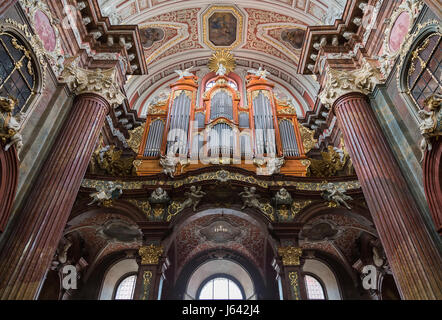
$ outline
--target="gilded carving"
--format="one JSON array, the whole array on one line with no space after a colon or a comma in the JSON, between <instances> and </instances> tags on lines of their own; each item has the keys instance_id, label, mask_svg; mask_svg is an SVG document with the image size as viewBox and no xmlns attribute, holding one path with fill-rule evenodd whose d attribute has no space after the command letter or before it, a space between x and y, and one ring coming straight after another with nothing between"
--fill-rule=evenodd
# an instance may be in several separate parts
<instances>
[{"instance_id":1,"label":"gilded carving","mask_svg":"<svg viewBox=\"0 0 442 320\"><path fill-rule=\"evenodd\" d=\"M130 137L128 141L127 142L130 148L136 153L138 153L141 142L144 132L146 123L142 123L144 124L140 126L133 130L129 131Z\"/></svg>"},{"instance_id":2,"label":"gilded carving","mask_svg":"<svg viewBox=\"0 0 442 320\"><path fill-rule=\"evenodd\" d=\"M162 255L164 250L162 246L152 244L148 246L143 246L140 248L138 252L141 258L141 264L144 265L156 265L159 263L159 259L161 255Z\"/></svg>"},{"instance_id":3,"label":"gilded carving","mask_svg":"<svg viewBox=\"0 0 442 320\"><path fill-rule=\"evenodd\" d=\"M306 154L313 148L315 147L317 143L317 139L314 138L315 131L309 129L298 123L299 131L300 129L301 139L303 143L304 151L305 155Z\"/></svg>"},{"instance_id":4,"label":"gilded carving","mask_svg":"<svg viewBox=\"0 0 442 320\"><path fill-rule=\"evenodd\" d=\"M209 62L208 66L211 71L217 73L217 74L222 76L226 75L235 70L236 66L236 63L234 57L230 52L229 50L217 50L212 56L209 61Z\"/></svg>"},{"instance_id":5,"label":"gilded carving","mask_svg":"<svg viewBox=\"0 0 442 320\"><path fill-rule=\"evenodd\" d=\"M293 217L296 217L297 214L301 212L304 208L311 204L314 201L308 200L304 200L306 201L294 201L291 206L291 210Z\"/></svg>"},{"instance_id":6,"label":"gilded carving","mask_svg":"<svg viewBox=\"0 0 442 320\"><path fill-rule=\"evenodd\" d=\"M145 271L143 274L143 295L142 300L148 300L149 296L150 289L151 285L151 280L153 276L152 272L150 271Z\"/></svg>"},{"instance_id":7,"label":"gilded carving","mask_svg":"<svg viewBox=\"0 0 442 320\"><path fill-rule=\"evenodd\" d=\"M282 258L282 262L284 266L299 266L300 264L300 258L302 255L302 249L297 247L289 246L285 247L282 247L278 248L278 253Z\"/></svg>"},{"instance_id":8,"label":"gilded carving","mask_svg":"<svg viewBox=\"0 0 442 320\"><path fill-rule=\"evenodd\" d=\"M298 273L296 272L290 272L289 275L290 285L293 291L293 294L294 300L300 300L299 295L299 288Z\"/></svg>"},{"instance_id":9,"label":"gilded carving","mask_svg":"<svg viewBox=\"0 0 442 320\"><path fill-rule=\"evenodd\" d=\"M323 160L310 159L310 165L308 169L308 176L321 177L331 177L336 176L339 172L343 170L347 167L352 168L351 160L349 155L344 149L340 149L332 146L328 146L328 152L321 152Z\"/></svg>"},{"instance_id":10,"label":"gilded carving","mask_svg":"<svg viewBox=\"0 0 442 320\"><path fill-rule=\"evenodd\" d=\"M102 136L97 148L93 153L90 165L90 173L95 174L102 174L100 173L108 174L114 176L130 176L134 174L134 157L123 157L123 150L116 150L114 145L102 147Z\"/></svg>"}]
</instances>

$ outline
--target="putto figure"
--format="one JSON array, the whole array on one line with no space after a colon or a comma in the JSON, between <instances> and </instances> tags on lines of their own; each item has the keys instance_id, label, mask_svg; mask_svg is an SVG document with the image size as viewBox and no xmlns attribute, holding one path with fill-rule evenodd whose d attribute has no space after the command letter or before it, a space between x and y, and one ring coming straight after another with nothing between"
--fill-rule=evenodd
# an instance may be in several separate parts
<instances>
[{"instance_id":1,"label":"putto figure","mask_svg":"<svg viewBox=\"0 0 442 320\"><path fill-rule=\"evenodd\" d=\"M174 178L175 170L176 172L176 167L179 161L179 158L175 156L175 152L168 152L165 156L161 156L160 163L160 164L163 168L164 173L172 178Z\"/></svg>"},{"instance_id":2,"label":"putto figure","mask_svg":"<svg viewBox=\"0 0 442 320\"><path fill-rule=\"evenodd\" d=\"M347 195L345 195L346 190L337 186L336 187L333 183L329 183L324 187L323 188L322 197L326 200L330 202L334 203L338 206L344 205L348 210L351 210L351 208L346 201L350 201L354 199L353 198Z\"/></svg>"},{"instance_id":3,"label":"putto figure","mask_svg":"<svg viewBox=\"0 0 442 320\"><path fill-rule=\"evenodd\" d=\"M261 67L260 66L258 70L253 70L255 69L248 70L248 74L249 73L253 74L265 80L270 73L266 70Z\"/></svg>"},{"instance_id":4,"label":"putto figure","mask_svg":"<svg viewBox=\"0 0 442 320\"><path fill-rule=\"evenodd\" d=\"M113 200L117 199L121 196L123 192L122 190L122 186L111 181L101 187L97 187L97 192L91 193L90 196L93 200L87 205L92 205L96 203L99 203L100 205L104 205L106 206L111 204Z\"/></svg>"},{"instance_id":5,"label":"putto figure","mask_svg":"<svg viewBox=\"0 0 442 320\"><path fill-rule=\"evenodd\" d=\"M175 74L176 72L179 76L179 80L184 78L185 77L193 76L193 74L189 71L194 67L189 67L191 68L188 68L184 70L175 70Z\"/></svg>"},{"instance_id":6,"label":"putto figure","mask_svg":"<svg viewBox=\"0 0 442 320\"><path fill-rule=\"evenodd\" d=\"M250 190L248 187L244 187L244 191L239 194L242 198L243 203L243 207L240 209L242 210L248 207L257 208L261 210L261 204L258 199L259 199L260 195L256 194L256 188L254 187L250 187Z\"/></svg>"}]
</instances>

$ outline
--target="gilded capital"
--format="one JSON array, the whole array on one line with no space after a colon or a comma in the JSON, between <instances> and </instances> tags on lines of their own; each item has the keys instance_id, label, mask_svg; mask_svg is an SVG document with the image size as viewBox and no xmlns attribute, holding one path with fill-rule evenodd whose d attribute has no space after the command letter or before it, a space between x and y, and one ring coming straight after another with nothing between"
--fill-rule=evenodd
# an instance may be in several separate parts
<instances>
[{"instance_id":1,"label":"gilded capital","mask_svg":"<svg viewBox=\"0 0 442 320\"><path fill-rule=\"evenodd\" d=\"M354 70L339 70L333 69L327 66L325 84L319 96L321 102L330 109L336 100L345 94L357 92L364 94L368 94L372 92L377 84L382 83L383 77L379 69L373 66L365 59L361 68Z\"/></svg>"},{"instance_id":2,"label":"gilded capital","mask_svg":"<svg viewBox=\"0 0 442 320\"><path fill-rule=\"evenodd\" d=\"M117 79L117 73L115 68L104 70L99 69L93 70L89 70L78 67L78 59L70 59L65 66L61 76L62 81L68 84L69 88L74 94L78 95L86 93L91 93L99 95L108 101L110 105L114 107L123 103L125 96L121 91Z\"/></svg>"},{"instance_id":3,"label":"gilded capital","mask_svg":"<svg viewBox=\"0 0 442 320\"><path fill-rule=\"evenodd\" d=\"M144 265L154 265L159 263L159 259L163 252L163 247L159 245L156 245L152 244L149 246L144 246L139 249L139 254L141 258L141 264Z\"/></svg>"},{"instance_id":4,"label":"gilded capital","mask_svg":"<svg viewBox=\"0 0 442 320\"><path fill-rule=\"evenodd\" d=\"M300 258L302 255L302 249L300 248L295 247L291 246L286 246L288 247L281 247L278 249L278 253L282 258L282 262L284 266L299 266L300 264Z\"/></svg>"}]
</instances>

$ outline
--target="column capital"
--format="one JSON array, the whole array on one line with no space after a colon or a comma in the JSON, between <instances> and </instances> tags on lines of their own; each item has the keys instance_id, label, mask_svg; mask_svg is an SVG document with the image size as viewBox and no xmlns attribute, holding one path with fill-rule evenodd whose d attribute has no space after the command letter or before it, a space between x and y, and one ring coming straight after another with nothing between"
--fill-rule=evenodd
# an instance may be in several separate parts
<instances>
[{"instance_id":1,"label":"column capital","mask_svg":"<svg viewBox=\"0 0 442 320\"><path fill-rule=\"evenodd\" d=\"M156 245L152 244L148 246L141 246L138 252L141 258L141 265L158 265L160 260L160 256L162 255L164 250L162 246L160 245Z\"/></svg>"},{"instance_id":2,"label":"column capital","mask_svg":"<svg viewBox=\"0 0 442 320\"><path fill-rule=\"evenodd\" d=\"M366 95L370 93L374 90L375 86L383 81L383 77L379 69L375 67L365 59L361 67L361 68L353 70L340 70L334 69L329 66L326 67L325 83L319 97L320 101L330 110L337 99L346 94L351 93L358 92Z\"/></svg>"},{"instance_id":3,"label":"column capital","mask_svg":"<svg viewBox=\"0 0 442 320\"><path fill-rule=\"evenodd\" d=\"M116 68L113 68L105 70L98 69L94 70L89 70L78 67L78 58L71 58L66 64L61 76L62 81L66 83L72 92L77 96L82 94L89 93L95 94L102 97L113 107L122 104L125 98L125 97L120 88L117 79L117 72Z\"/></svg>"},{"instance_id":4,"label":"column capital","mask_svg":"<svg viewBox=\"0 0 442 320\"><path fill-rule=\"evenodd\" d=\"M278 253L282 258L282 264L285 266L300 266L301 264L300 257L301 259L302 253L302 249L298 247L288 246L286 247L279 247L278 249Z\"/></svg>"}]
</instances>

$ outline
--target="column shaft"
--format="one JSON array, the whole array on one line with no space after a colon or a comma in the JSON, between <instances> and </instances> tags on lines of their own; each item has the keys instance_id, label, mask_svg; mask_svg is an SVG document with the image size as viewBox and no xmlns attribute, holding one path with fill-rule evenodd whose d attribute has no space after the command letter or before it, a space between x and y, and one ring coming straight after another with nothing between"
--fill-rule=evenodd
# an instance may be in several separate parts
<instances>
[{"instance_id":1,"label":"column shaft","mask_svg":"<svg viewBox=\"0 0 442 320\"><path fill-rule=\"evenodd\" d=\"M334 104L334 108L338 121L339 126L344 134L345 143L348 148L365 197L391 267L402 298L407 299L442 299L442 262L440 254L427 229L425 223L394 157L365 95L358 93L350 93L339 98Z\"/></svg>"},{"instance_id":2,"label":"column shaft","mask_svg":"<svg viewBox=\"0 0 442 320\"><path fill-rule=\"evenodd\" d=\"M84 94L77 97L70 113L60 132L22 209L16 215L11 230L4 240L4 244L0 254L0 299L35 299L54 254L75 200L107 113L110 107L106 99L94 94Z\"/></svg>"},{"instance_id":3,"label":"column shaft","mask_svg":"<svg viewBox=\"0 0 442 320\"><path fill-rule=\"evenodd\" d=\"M4 0L0 1L0 17L2 17L7 10L18 1L16 0Z\"/></svg>"}]
</instances>

